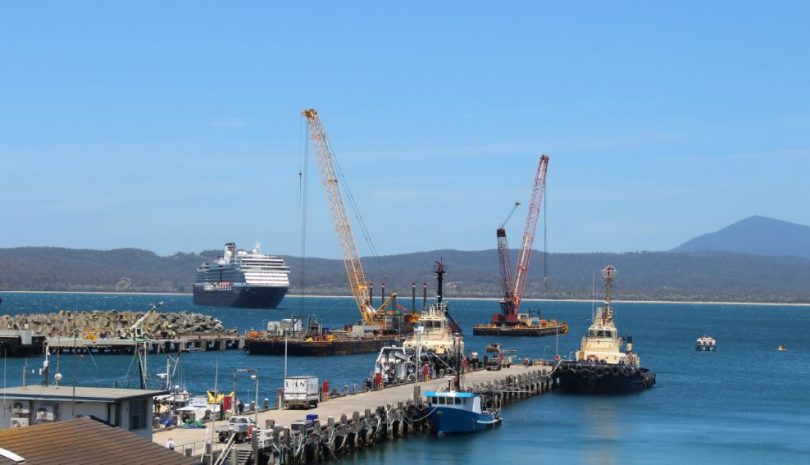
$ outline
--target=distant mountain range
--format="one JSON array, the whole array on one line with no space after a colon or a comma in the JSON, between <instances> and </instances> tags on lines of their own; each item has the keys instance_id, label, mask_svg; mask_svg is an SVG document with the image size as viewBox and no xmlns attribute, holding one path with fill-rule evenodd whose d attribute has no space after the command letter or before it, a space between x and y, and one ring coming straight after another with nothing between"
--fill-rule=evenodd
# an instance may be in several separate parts
<instances>
[{"instance_id":1,"label":"distant mountain range","mask_svg":"<svg viewBox=\"0 0 810 465\"><path fill-rule=\"evenodd\" d=\"M810 258L810 226L759 216L752 216L724 228L716 232L702 235L688 241L672 250L674 252L731 252L749 254L777 256L793 256Z\"/></svg>"},{"instance_id":2,"label":"distant mountain range","mask_svg":"<svg viewBox=\"0 0 810 465\"><path fill-rule=\"evenodd\" d=\"M534 252L526 292L526 297L563 298L591 298L594 286L599 289L599 270L610 262L617 267L619 274L616 284L616 298L645 300L810 302L810 246L810 227L754 216L719 231L695 238L669 252L549 254L547 260L550 281L543 280L544 257L541 252ZM0 249L0 290L160 292L190 292L195 270L200 263L214 259L221 252L216 250L162 257L148 251L136 249L120 249L105 251L43 247ZM430 298L435 294L435 282L432 271L434 261L442 258L447 265L446 290L448 297L499 297L498 253L493 249L482 251L439 250L362 259L368 279L374 282L374 293L379 296L383 280L388 293L397 291L402 299L410 300L412 282L417 284L417 298L421 299L423 282L428 284ZM290 293L347 295L349 291L344 267L341 260L284 256L292 269Z\"/></svg>"}]
</instances>

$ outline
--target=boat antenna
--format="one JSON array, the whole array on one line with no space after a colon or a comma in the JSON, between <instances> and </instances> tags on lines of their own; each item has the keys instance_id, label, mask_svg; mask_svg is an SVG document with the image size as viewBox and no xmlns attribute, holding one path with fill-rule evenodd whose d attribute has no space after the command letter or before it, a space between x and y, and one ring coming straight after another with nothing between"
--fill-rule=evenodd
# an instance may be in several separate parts
<instances>
[{"instance_id":1,"label":"boat antenna","mask_svg":"<svg viewBox=\"0 0 810 465\"><path fill-rule=\"evenodd\" d=\"M454 383L453 390L457 391L461 391L461 367L462 369L461 359L462 355L460 347L461 342L459 336L454 336L456 349L455 365L455 370Z\"/></svg>"},{"instance_id":2,"label":"boat antenna","mask_svg":"<svg viewBox=\"0 0 810 465\"><path fill-rule=\"evenodd\" d=\"M44 345L44 351L45 357L42 368L40 370L40 374L42 377L41 386L48 386L49 382L48 380L49 372L49 366L50 362L49 358L50 354L47 342Z\"/></svg>"},{"instance_id":3,"label":"boat antenna","mask_svg":"<svg viewBox=\"0 0 810 465\"><path fill-rule=\"evenodd\" d=\"M4 344L3 349L3 362L4 360L3 369L3 406L5 409L6 401L6 387L7 365L7 350Z\"/></svg>"},{"instance_id":4,"label":"boat antenna","mask_svg":"<svg viewBox=\"0 0 810 465\"><path fill-rule=\"evenodd\" d=\"M592 268L592 296L591 300L592 308L592 321L595 317L595 311L596 313L595 306L596 299L595 288L595 270L596 269Z\"/></svg>"}]
</instances>

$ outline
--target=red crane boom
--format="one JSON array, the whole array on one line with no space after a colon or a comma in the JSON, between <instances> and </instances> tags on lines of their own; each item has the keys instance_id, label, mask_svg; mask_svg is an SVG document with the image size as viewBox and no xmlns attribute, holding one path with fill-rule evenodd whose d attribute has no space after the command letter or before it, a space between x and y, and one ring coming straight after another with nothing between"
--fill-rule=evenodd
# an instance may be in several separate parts
<instances>
[{"instance_id":1,"label":"red crane boom","mask_svg":"<svg viewBox=\"0 0 810 465\"><path fill-rule=\"evenodd\" d=\"M501 227L497 229L498 247L500 262L502 289L504 293L504 299L501 304L503 314L493 316L493 323L517 323L517 315L519 311L525 288L530 262L535 234L546 183L546 177L549 158L547 155L541 155L536 173L521 246L515 270L515 274L512 278L505 229Z\"/></svg>"}]
</instances>

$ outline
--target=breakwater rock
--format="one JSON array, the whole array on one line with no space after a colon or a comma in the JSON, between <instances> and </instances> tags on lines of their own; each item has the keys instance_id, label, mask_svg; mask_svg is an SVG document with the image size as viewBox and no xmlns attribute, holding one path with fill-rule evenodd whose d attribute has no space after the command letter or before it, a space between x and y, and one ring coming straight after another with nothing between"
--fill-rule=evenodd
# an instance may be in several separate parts
<instances>
[{"instance_id":1,"label":"breakwater rock","mask_svg":"<svg viewBox=\"0 0 810 465\"><path fill-rule=\"evenodd\" d=\"M22 331L27 330L32 331L34 336L63 337L78 337L86 339L109 338L130 338L134 336L132 327L146 312L116 311L91 311L83 312L62 310L56 313L43 314L39 313L0 316L0 329ZM174 338L186 335L204 335L208 334L235 335L239 332L235 329L226 329L221 321L209 315L187 312L160 313L154 312L145 319L142 326L143 336L154 338Z\"/></svg>"}]
</instances>

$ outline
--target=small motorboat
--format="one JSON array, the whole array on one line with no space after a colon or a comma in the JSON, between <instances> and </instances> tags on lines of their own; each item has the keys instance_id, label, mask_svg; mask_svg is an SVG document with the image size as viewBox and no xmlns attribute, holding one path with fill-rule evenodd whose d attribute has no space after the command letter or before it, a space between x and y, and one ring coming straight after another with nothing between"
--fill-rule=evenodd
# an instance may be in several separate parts
<instances>
[{"instance_id":1,"label":"small motorboat","mask_svg":"<svg viewBox=\"0 0 810 465\"><path fill-rule=\"evenodd\" d=\"M485 410L482 406L482 398L478 393L452 390L447 392L429 391L425 393L430 411L428 419L432 429L437 435L475 432L488 429L501 423L500 410Z\"/></svg>"},{"instance_id":2,"label":"small motorboat","mask_svg":"<svg viewBox=\"0 0 810 465\"><path fill-rule=\"evenodd\" d=\"M478 393L462 387L462 374L463 370L460 361L462 357L460 340L455 342L454 347L456 348L454 374L450 381L449 389L445 391L425 391L429 412L427 417L433 432L438 435L477 432L493 427L501 423L500 409L489 410L484 408L482 396ZM461 339L457 334L454 339Z\"/></svg>"},{"instance_id":3,"label":"small motorboat","mask_svg":"<svg viewBox=\"0 0 810 465\"><path fill-rule=\"evenodd\" d=\"M704 336L697 338L695 347L697 351L715 351L717 346L716 340L712 337L704 335Z\"/></svg>"}]
</instances>

